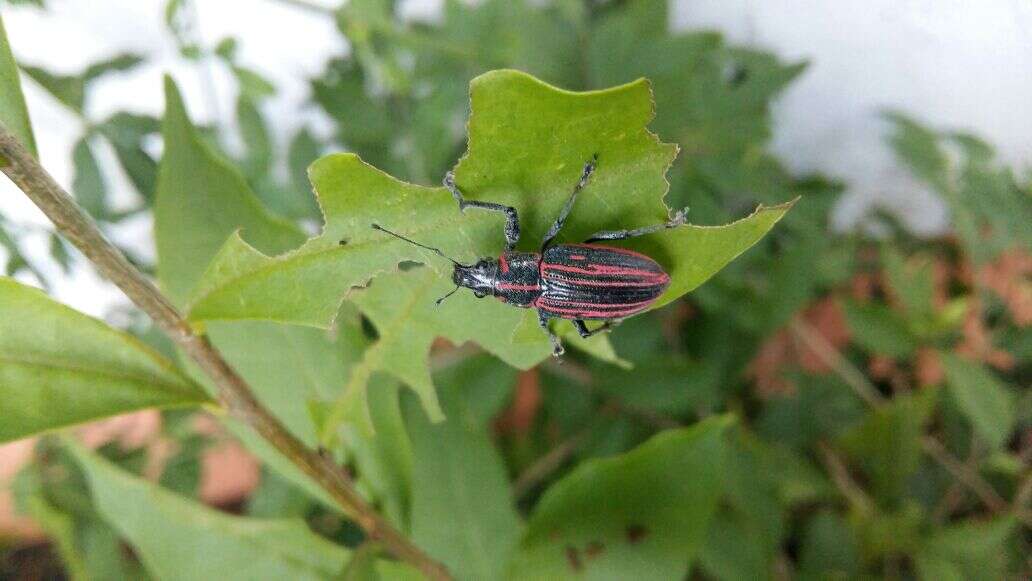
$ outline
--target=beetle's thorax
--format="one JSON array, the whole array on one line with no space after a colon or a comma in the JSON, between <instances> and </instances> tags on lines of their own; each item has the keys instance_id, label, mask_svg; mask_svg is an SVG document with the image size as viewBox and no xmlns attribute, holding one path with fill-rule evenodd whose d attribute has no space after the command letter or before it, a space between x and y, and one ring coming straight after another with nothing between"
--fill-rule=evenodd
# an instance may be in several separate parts
<instances>
[{"instance_id":1,"label":"beetle's thorax","mask_svg":"<svg viewBox=\"0 0 1032 581\"><path fill-rule=\"evenodd\" d=\"M501 255L498 261L498 271L494 294L498 299L516 306L531 307L542 292L540 274L541 254L508 251Z\"/></svg>"}]
</instances>

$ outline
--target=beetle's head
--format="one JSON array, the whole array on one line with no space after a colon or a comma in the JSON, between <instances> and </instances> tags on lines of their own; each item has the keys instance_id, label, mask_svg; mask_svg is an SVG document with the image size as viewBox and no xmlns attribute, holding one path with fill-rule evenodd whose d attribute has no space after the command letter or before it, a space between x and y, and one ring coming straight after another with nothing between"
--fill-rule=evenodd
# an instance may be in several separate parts
<instances>
[{"instance_id":1,"label":"beetle's head","mask_svg":"<svg viewBox=\"0 0 1032 581\"><path fill-rule=\"evenodd\" d=\"M471 289L478 298L494 294L499 265L497 260L483 259L472 265L455 264L453 272L453 282L459 287Z\"/></svg>"}]
</instances>

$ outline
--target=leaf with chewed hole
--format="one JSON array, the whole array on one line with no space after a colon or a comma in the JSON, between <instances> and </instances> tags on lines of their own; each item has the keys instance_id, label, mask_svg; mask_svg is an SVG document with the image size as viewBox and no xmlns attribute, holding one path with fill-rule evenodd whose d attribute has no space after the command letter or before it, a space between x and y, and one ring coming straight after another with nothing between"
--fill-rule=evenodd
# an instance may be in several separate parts
<instances>
[{"instance_id":1,"label":"leaf with chewed hole","mask_svg":"<svg viewBox=\"0 0 1032 581\"><path fill-rule=\"evenodd\" d=\"M584 461L570 474L550 487L534 509L517 556L510 565L510 578L515 579L553 579L574 577L590 579L683 579L700 548L723 491L723 464L726 429L733 420L729 415L707 419L691 427L663 432L630 452L615 457Z\"/></svg>"},{"instance_id":2,"label":"leaf with chewed hole","mask_svg":"<svg viewBox=\"0 0 1032 581\"><path fill-rule=\"evenodd\" d=\"M668 186L665 175L677 148L661 142L646 129L654 114L649 84L642 80L606 90L578 93L559 90L517 71L492 71L472 81L469 149L455 169L456 182L470 200L488 200L514 206L520 212L522 231L519 249L534 250L568 198L587 160L598 154L598 168L580 197L557 241L579 242L596 232L664 223L672 214L662 201ZM225 244L194 289L189 310L192 321L260 319L314 326L329 326L343 296L374 277L394 272L402 261L427 263L438 278L434 288L446 291L452 265L432 254L370 228L375 222L413 239L438 247L461 262L499 255L504 245L501 216L475 209L460 213L448 190L404 183L368 165L349 153L323 157L309 169L325 219L324 231L296 250L277 256L264 255L236 235ZM400 295L390 284L376 285L353 293L361 303L383 303L413 301L404 318L392 315L392 323L406 328L415 337L459 335L484 347L512 364L525 368L550 356L546 334L526 332L534 313L514 311L511 306L489 299L470 309L471 300L451 298L433 313L433 293ZM671 286L656 304L663 305L695 288L760 239L790 209L790 204L763 209L731 225L713 227L685 226L614 244L646 252L671 273ZM424 402L429 404L425 349L421 346L399 372L424 389ZM569 343L616 360L603 335L589 344L574 336ZM366 374L380 368L393 358L374 352ZM561 321L555 331L568 337L573 326Z\"/></svg>"}]
</instances>

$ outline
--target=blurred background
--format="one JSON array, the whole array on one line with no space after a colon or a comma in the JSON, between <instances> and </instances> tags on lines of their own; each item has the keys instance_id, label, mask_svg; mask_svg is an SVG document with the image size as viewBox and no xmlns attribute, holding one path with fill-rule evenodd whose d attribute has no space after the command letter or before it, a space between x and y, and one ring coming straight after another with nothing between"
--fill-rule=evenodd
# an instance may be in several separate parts
<instances>
[{"instance_id":1,"label":"blurred background","mask_svg":"<svg viewBox=\"0 0 1032 581\"><path fill-rule=\"evenodd\" d=\"M1020 0L940 1L671 0L408 1L244 0L6 0L0 8L23 81L43 165L70 190L139 266L154 269L152 205L157 164L161 156L162 74L175 77L192 118L272 210L317 232L320 218L303 170L323 152L350 150L400 179L435 185L464 149L468 80L490 68L517 67L567 90L602 88L645 76L652 80L658 109L652 131L683 149L671 173L670 207L690 206L692 222L715 225L742 216L758 204L804 199L771 236L694 294L658 312L628 322L612 337L619 353L638 367L633 374L588 361L518 373L482 355L445 372L501 389L489 429L528 507L545 484L582 459L624 452L658 430L729 409L744 416L737 466L743 489L730 492L694 572L702 578L913 576L948 570L969 578L1015 578L1030 571L1032 420L1032 253L1032 160L1031 4ZM139 470L219 507L247 512L266 484L266 471L214 427L153 411L81 429L83 440L123 458L165 445L164 461ZM117 290L101 279L6 179L0 185L0 263L12 277L39 286L74 308L146 335L147 323ZM15 475L49 460L37 441L0 447L0 575L43 578L63 570L38 522L19 508ZM563 452L557 467L541 481L518 479L557 448ZM584 420L596 409L623 410L602 425ZM80 519L89 512L53 501Z\"/></svg>"}]
</instances>

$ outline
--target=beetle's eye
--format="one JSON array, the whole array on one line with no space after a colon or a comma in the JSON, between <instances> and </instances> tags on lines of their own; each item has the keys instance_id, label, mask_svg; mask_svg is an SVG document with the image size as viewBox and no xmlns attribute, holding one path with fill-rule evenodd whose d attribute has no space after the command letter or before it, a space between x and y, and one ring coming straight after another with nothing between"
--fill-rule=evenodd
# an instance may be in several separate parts
<instances>
[{"instance_id":1,"label":"beetle's eye","mask_svg":"<svg viewBox=\"0 0 1032 581\"><path fill-rule=\"evenodd\" d=\"M486 294L478 292L474 292L475 297L478 298L484 298Z\"/></svg>"}]
</instances>

